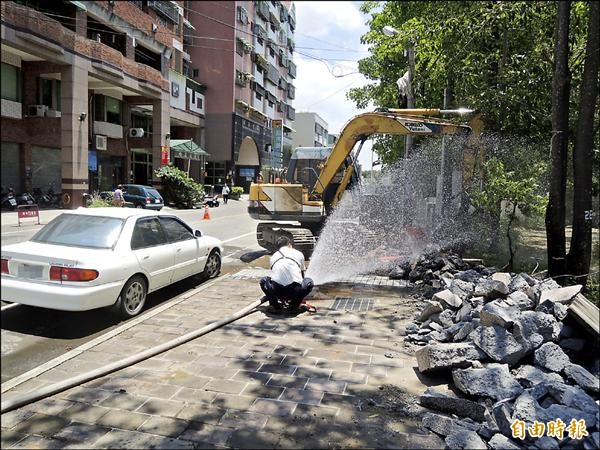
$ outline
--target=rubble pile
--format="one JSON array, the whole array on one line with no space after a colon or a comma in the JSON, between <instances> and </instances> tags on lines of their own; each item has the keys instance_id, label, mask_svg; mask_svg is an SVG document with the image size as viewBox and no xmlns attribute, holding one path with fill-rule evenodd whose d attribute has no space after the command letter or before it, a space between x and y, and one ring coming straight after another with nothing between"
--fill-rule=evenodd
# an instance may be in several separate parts
<instances>
[{"instance_id":1,"label":"rubble pile","mask_svg":"<svg viewBox=\"0 0 600 450\"><path fill-rule=\"evenodd\" d=\"M500 449L525 448L556 449L571 448L600 449L599 380L597 337L584 336L578 328L566 319L568 306L581 289L581 285L561 287L552 279L538 280L524 273L516 274L503 273L479 264L471 265L454 255L437 255L402 264L393 270L389 277L406 278L417 284L428 285L435 289L415 321L405 326L406 341L421 347L416 352L419 371L424 374L441 373L451 376L450 391L443 393L431 387L419 398L423 406L452 416L430 413L424 416L421 426L441 436L449 448L485 448ZM556 433L531 436L530 429L536 422L546 425L559 419L565 424L563 439L557 439ZM572 439L566 429L573 421L584 421L588 436ZM524 424L524 440L513 437L515 422Z\"/></svg>"}]
</instances>

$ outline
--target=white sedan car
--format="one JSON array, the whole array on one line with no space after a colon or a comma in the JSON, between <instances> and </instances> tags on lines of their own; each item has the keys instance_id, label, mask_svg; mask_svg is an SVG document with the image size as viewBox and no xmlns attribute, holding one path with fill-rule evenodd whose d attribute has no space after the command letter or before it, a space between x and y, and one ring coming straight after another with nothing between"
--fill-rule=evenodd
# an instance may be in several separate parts
<instances>
[{"instance_id":1,"label":"white sedan car","mask_svg":"<svg viewBox=\"0 0 600 450\"><path fill-rule=\"evenodd\" d=\"M57 310L80 311L112 306L125 318L134 316L142 310L148 293L190 276L199 274L205 279L216 277L220 273L223 247L218 239L204 235L198 230L194 230L178 217L167 213L127 208L82 208L61 214L36 233L29 241L3 246L1 250L1 300Z\"/></svg>"}]
</instances>

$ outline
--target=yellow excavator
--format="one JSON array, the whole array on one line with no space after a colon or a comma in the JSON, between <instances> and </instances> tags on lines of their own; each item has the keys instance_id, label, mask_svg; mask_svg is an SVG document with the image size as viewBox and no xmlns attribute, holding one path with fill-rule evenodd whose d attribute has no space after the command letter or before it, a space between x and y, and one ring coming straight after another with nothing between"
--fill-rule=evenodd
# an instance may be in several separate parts
<instances>
[{"instance_id":1,"label":"yellow excavator","mask_svg":"<svg viewBox=\"0 0 600 450\"><path fill-rule=\"evenodd\" d=\"M471 126L461 125L435 118L444 114L457 114L473 112L468 110L412 109L397 109L379 108L372 112L363 113L354 117L346 123L333 147L300 147L294 150L284 177L281 183L252 183L250 187L248 213L254 219L267 222L260 222L257 227L257 239L260 246L274 252L277 239L283 235L293 240L295 247L304 253L306 257L310 257L319 233L327 217L339 202L346 191L359 181L360 175L357 171L356 159L365 141L374 135L381 134L421 136L469 134L473 131ZM358 148L353 157L352 151L358 142Z\"/></svg>"}]
</instances>

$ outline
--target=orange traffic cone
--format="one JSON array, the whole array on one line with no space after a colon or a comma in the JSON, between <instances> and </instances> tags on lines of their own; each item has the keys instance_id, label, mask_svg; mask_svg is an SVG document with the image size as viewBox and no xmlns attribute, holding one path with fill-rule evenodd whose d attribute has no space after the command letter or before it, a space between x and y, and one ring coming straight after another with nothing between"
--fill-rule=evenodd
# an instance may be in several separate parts
<instances>
[{"instance_id":1,"label":"orange traffic cone","mask_svg":"<svg viewBox=\"0 0 600 450\"><path fill-rule=\"evenodd\" d=\"M209 220L211 219L209 211L208 205L205 205L205 209L204 213L203 220Z\"/></svg>"}]
</instances>

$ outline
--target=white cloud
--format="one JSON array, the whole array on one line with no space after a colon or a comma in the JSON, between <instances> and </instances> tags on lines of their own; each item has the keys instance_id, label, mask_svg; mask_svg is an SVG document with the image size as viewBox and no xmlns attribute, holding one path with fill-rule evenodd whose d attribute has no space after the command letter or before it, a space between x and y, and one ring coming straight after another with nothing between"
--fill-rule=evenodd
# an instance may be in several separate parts
<instances>
[{"instance_id":1,"label":"white cloud","mask_svg":"<svg viewBox=\"0 0 600 450\"><path fill-rule=\"evenodd\" d=\"M313 36L321 37L333 35L337 30L354 31L360 32L364 26L364 17L353 2L347 1L301 1L295 3L296 7L296 19L299 31L301 27Z\"/></svg>"},{"instance_id":2,"label":"white cloud","mask_svg":"<svg viewBox=\"0 0 600 450\"><path fill-rule=\"evenodd\" d=\"M330 133L338 134L346 122L356 115L367 110L359 110L352 101L346 99L346 93L350 88L363 86L369 82L361 74L357 73L357 61L367 56L366 47L360 43L360 37L369 29L365 24L366 18L358 9L358 3L349 1L337 2L302 1L295 3L297 24L295 40L297 50L294 56L294 60L297 66L297 77L294 83L296 87L296 96L293 105L298 112L315 112L328 123ZM366 144L359 159L365 169L369 169L371 165L371 154L370 145Z\"/></svg>"}]
</instances>

